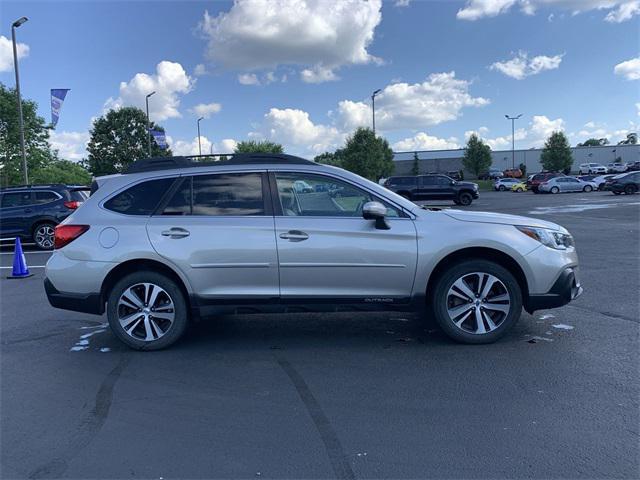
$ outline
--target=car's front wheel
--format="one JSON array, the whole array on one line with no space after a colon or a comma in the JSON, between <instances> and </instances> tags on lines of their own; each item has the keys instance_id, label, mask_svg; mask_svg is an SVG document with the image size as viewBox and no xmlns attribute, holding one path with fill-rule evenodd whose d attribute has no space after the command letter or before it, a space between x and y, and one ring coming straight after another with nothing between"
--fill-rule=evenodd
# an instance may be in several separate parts
<instances>
[{"instance_id":1,"label":"car's front wheel","mask_svg":"<svg viewBox=\"0 0 640 480\"><path fill-rule=\"evenodd\" d=\"M50 250L54 248L55 224L47 222L48 223L42 223L38 225L34 228L32 237L37 248L44 250Z\"/></svg>"},{"instance_id":2,"label":"car's front wheel","mask_svg":"<svg viewBox=\"0 0 640 480\"><path fill-rule=\"evenodd\" d=\"M457 201L456 203L460 205L465 206L471 205L473 198L471 194L467 192L462 192L458 197Z\"/></svg>"},{"instance_id":3,"label":"car's front wheel","mask_svg":"<svg viewBox=\"0 0 640 480\"><path fill-rule=\"evenodd\" d=\"M446 334L451 338L462 343L477 344L491 343L503 336L520 318L522 307L522 292L516 279L507 269L491 261L479 259L463 261L453 266L438 277L431 299L436 321Z\"/></svg>"},{"instance_id":4,"label":"car's front wheel","mask_svg":"<svg viewBox=\"0 0 640 480\"><path fill-rule=\"evenodd\" d=\"M629 195L633 194L637 192L637 187L633 184L628 184L630 185L626 185L624 189L625 194Z\"/></svg>"},{"instance_id":5,"label":"car's front wheel","mask_svg":"<svg viewBox=\"0 0 640 480\"><path fill-rule=\"evenodd\" d=\"M588 185L584 187L583 191L586 192L590 192L594 189L589 185Z\"/></svg>"},{"instance_id":6,"label":"car's front wheel","mask_svg":"<svg viewBox=\"0 0 640 480\"><path fill-rule=\"evenodd\" d=\"M558 187L552 187L550 191L552 194L556 194L560 191Z\"/></svg>"},{"instance_id":7,"label":"car's front wheel","mask_svg":"<svg viewBox=\"0 0 640 480\"><path fill-rule=\"evenodd\" d=\"M500 191L505 191L506 189L507 188L503 185L500 185L499 188Z\"/></svg>"},{"instance_id":8,"label":"car's front wheel","mask_svg":"<svg viewBox=\"0 0 640 480\"><path fill-rule=\"evenodd\" d=\"M165 348L176 342L185 332L188 322L187 304L184 295L176 282L164 275L153 271L141 271L126 275L112 288L107 301L107 315L111 329L118 338L131 348L138 350L156 350Z\"/></svg>"}]
</instances>

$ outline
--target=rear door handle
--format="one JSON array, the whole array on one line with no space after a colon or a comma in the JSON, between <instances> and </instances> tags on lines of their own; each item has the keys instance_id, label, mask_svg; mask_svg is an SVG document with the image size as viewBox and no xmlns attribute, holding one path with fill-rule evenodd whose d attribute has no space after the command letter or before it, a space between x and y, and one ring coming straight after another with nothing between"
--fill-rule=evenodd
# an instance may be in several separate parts
<instances>
[{"instance_id":1,"label":"rear door handle","mask_svg":"<svg viewBox=\"0 0 640 480\"><path fill-rule=\"evenodd\" d=\"M161 232L161 235L164 236L172 238L182 238L187 237L191 234L188 230L181 228L177 227L173 227L173 228Z\"/></svg>"},{"instance_id":2,"label":"rear door handle","mask_svg":"<svg viewBox=\"0 0 640 480\"><path fill-rule=\"evenodd\" d=\"M306 240L310 237L307 233L297 230L291 230L285 233L282 233L278 236L282 239L288 240L292 242L298 242Z\"/></svg>"}]
</instances>

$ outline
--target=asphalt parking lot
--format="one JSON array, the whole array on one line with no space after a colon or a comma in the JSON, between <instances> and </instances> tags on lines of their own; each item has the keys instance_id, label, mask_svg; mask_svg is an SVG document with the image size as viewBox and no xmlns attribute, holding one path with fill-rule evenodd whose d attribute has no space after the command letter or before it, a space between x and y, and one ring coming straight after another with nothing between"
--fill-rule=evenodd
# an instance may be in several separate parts
<instances>
[{"instance_id":1,"label":"asphalt parking lot","mask_svg":"<svg viewBox=\"0 0 640 480\"><path fill-rule=\"evenodd\" d=\"M184 340L167 351L142 353L127 350L105 327L105 318L53 309L48 305L41 282L47 253L33 252L25 254L35 276L22 280L5 280L11 261L10 249L1 249L0 312L1 478L457 478L640 478L640 358L640 195L617 197L607 193L548 195L484 192L470 208L539 217L565 225L574 235L579 252L584 296L558 310L523 314L519 324L501 342L480 347L454 344L435 328L408 314L300 314L224 317L195 325Z\"/></svg>"}]
</instances>

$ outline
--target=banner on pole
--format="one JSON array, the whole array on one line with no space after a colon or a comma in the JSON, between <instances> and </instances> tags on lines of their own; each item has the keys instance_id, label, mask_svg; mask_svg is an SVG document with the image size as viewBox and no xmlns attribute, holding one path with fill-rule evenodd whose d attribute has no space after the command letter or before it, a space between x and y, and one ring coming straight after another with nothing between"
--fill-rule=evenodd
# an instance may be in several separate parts
<instances>
[{"instance_id":1,"label":"banner on pole","mask_svg":"<svg viewBox=\"0 0 640 480\"><path fill-rule=\"evenodd\" d=\"M150 131L157 145L161 148L167 148L167 146L165 132L151 129Z\"/></svg>"},{"instance_id":2,"label":"banner on pole","mask_svg":"<svg viewBox=\"0 0 640 480\"><path fill-rule=\"evenodd\" d=\"M67 93L71 89L51 89L51 123L54 128L57 124L59 119L60 112Z\"/></svg>"}]
</instances>

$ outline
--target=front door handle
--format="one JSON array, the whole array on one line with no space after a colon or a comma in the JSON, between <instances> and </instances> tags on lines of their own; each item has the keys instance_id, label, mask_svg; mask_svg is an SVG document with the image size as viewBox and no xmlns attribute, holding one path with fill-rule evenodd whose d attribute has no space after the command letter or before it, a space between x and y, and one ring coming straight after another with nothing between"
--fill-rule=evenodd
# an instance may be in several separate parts
<instances>
[{"instance_id":1,"label":"front door handle","mask_svg":"<svg viewBox=\"0 0 640 480\"><path fill-rule=\"evenodd\" d=\"M307 233L297 230L290 230L289 232L283 233L278 236L281 237L279 238L288 240L292 242L298 242L306 240L310 237Z\"/></svg>"},{"instance_id":2,"label":"front door handle","mask_svg":"<svg viewBox=\"0 0 640 480\"><path fill-rule=\"evenodd\" d=\"M161 232L161 235L164 236L172 238L182 238L186 237L190 235L189 231L185 229L177 227L173 227L173 228Z\"/></svg>"}]
</instances>

